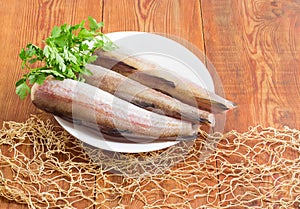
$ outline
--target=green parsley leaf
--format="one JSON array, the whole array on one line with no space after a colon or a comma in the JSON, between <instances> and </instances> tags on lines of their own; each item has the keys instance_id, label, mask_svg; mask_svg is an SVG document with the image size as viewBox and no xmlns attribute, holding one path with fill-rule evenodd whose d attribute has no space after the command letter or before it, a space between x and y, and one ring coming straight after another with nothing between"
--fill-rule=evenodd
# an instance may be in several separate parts
<instances>
[{"instance_id":1,"label":"green parsley leaf","mask_svg":"<svg viewBox=\"0 0 300 209\"><path fill-rule=\"evenodd\" d=\"M104 26L103 22L97 23L97 21L93 18L90 16L88 18L90 26L89 24L89 26L92 31L95 31Z\"/></svg>"},{"instance_id":2,"label":"green parsley leaf","mask_svg":"<svg viewBox=\"0 0 300 209\"><path fill-rule=\"evenodd\" d=\"M93 55L95 51L100 48L104 50L112 50L117 46L100 31L104 24L101 22L98 23L94 18L88 16L88 28L85 27L85 22L84 20L79 24L72 25L66 24L59 26L55 26L52 30L50 36L44 40L45 46L41 48L30 43L20 51L19 56L22 61L21 67L29 70L29 73L25 74L21 79L16 82L16 92L23 100L30 91L30 88L27 83L28 81L31 86L33 83L42 84L46 78L46 77L50 75L59 80L62 80L67 78L82 81L83 81L81 74L92 74L85 66L88 63L95 61L97 57Z\"/></svg>"},{"instance_id":3,"label":"green parsley leaf","mask_svg":"<svg viewBox=\"0 0 300 209\"><path fill-rule=\"evenodd\" d=\"M87 61L89 63L90 63L94 62L97 58L97 56L95 55L91 56L90 56Z\"/></svg>"},{"instance_id":4,"label":"green parsley leaf","mask_svg":"<svg viewBox=\"0 0 300 209\"><path fill-rule=\"evenodd\" d=\"M32 84L36 82L37 78L36 79L37 75L31 74L33 75L29 75L28 78L30 84Z\"/></svg>"},{"instance_id":5,"label":"green parsley leaf","mask_svg":"<svg viewBox=\"0 0 300 209\"><path fill-rule=\"evenodd\" d=\"M46 78L46 75L42 73L43 74L40 74L36 76L36 81L34 82L40 85L43 83Z\"/></svg>"},{"instance_id":6,"label":"green parsley leaf","mask_svg":"<svg viewBox=\"0 0 300 209\"><path fill-rule=\"evenodd\" d=\"M28 95L26 94L30 93L30 87L26 84L28 83L24 82L20 84L16 87L16 94L18 94L21 99L23 99Z\"/></svg>"},{"instance_id":7,"label":"green parsley leaf","mask_svg":"<svg viewBox=\"0 0 300 209\"><path fill-rule=\"evenodd\" d=\"M19 55L19 56L22 60L26 60L27 56L26 55L26 51L23 49L21 49L21 51Z\"/></svg>"},{"instance_id":8,"label":"green parsley leaf","mask_svg":"<svg viewBox=\"0 0 300 209\"><path fill-rule=\"evenodd\" d=\"M54 26L54 27L51 34L52 37L58 37L61 33L61 28L56 26Z\"/></svg>"},{"instance_id":9,"label":"green parsley leaf","mask_svg":"<svg viewBox=\"0 0 300 209\"><path fill-rule=\"evenodd\" d=\"M26 80L25 78L22 78L16 82L16 87L17 87L23 83L27 81Z\"/></svg>"},{"instance_id":10,"label":"green parsley leaf","mask_svg":"<svg viewBox=\"0 0 300 209\"><path fill-rule=\"evenodd\" d=\"M94 39L94 32L92 31L90 31L84 28L82 29L81 29L78 35L78 37L86 40L90 40Z\"/></svg>"}]
</instances>

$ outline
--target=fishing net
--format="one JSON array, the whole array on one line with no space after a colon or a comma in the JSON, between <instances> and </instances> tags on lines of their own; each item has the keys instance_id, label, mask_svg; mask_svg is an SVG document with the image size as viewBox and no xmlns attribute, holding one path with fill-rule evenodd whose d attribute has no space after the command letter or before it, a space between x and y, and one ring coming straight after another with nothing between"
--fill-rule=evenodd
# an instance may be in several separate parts
<instances>
[{"instance_id":1,"label":"fishing net","mask_svg":"<svg viewBox=\"0 0 300 209\"><path fill-rule=\"evenodd\" d=\"M108 152L87 147L54 123L53 119L31 116L25 123L5 122L0 132L0 193L2 197L23 204L27 204L29 208L155 208L300 208L300 131L286 127L280 130L275 128L251 127L244 134L233 131L223 134L202 134L189 149L186 155L174 163L172 153L180 152L179 148L137 154L119 154L117 158ZM151 175L126 175L134 170L141 174L145 166L150 166L151 170L156 170ZM163 171L156 168L157 164L164 164L173 165ZM211 148L215 150L203 159L203 153ZM141 164L140 158L147 159L146 165ZM212 141L218 141L217 146L211 147ZM161 162L156 161L161 157ZM146 174L149 169L144 169Z\"/></svg>"}]
</instances>

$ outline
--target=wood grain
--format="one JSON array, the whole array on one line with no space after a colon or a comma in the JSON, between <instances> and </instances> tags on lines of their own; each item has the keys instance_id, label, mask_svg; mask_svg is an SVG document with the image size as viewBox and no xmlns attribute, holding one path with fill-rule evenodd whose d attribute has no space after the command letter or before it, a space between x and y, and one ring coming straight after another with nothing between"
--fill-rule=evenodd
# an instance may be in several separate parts
<instances>
[{"instance_id":1,"label":"wood grain","mask_svg":"<svg viewBox=\"0 0 300 209\"><path fill-rule=\"evenodd\" d=\"M296 78L300 71L296 67L299 62L299 44L300 40L299 31L299 2L293 1L274 1L252 0L247 2L241 1L202 1L203 10L204 30L205 41L207 56L214 65L220 76L227 98L235 101L238 105L238 109L228 115L226 130L236 129L239 131L246 131L249 126L254 126L259 124L266 126L281 127L285 125L296 128L300 128L299 113L299 85ZM290 92L286 95L284 92Z\"/></svg>"},{"instance_id":2,"label":"wood grain","mask_svg":"<svg viewBox=\"0 0 300 209\"><path fill-rule=\"evenodd\" d=\"M36 113L37 109L31 104L30 98L21 101L15 93L15 82L21 77L23 73L21 69L21 62L18 56L21 48L25 47L28 42L41 46L44 39L49 36L54 25L61 25L65 23L73 24L80 23L83 19L87 19L88 16L92 16L100 22L102 17L102 0L76 0L72 1L64 0L51 1L41 0L34 1L28 0L21 1L15 0L10 1L1 1L0 11L2 22L6 26L2 28L0 35L0 41L2 49L0 52L0 61L1 65L0 72L0 87L1 91L0 100L0 122L9 120L20 121L24 121L32 114ZM27 206L23 206L0 198L1 208L27 208ZM89 204L84 201L77 202L75 207L82 208L86 208ZM84 192L93 196L93 189L94 181L90 181L91 187L90 191ZM69 187L62 182L62 187ZM5 174L9 175L8 170ZM29 153L31 150L27 150Z\"/></svg>"},{"instance_id":3,"label":"wood grain","mask_svg":"<svg viewBox=\"0 0 300 209\"><path fill-rule=\"evenodd\" d=\"M103 20L106 26L104 29L104 33L119 31L137 31L157 33L178 40L182 40L182 42L191 44L203 52L202 22L201 22L200 3L196 0L190 0L188 4L183 0L141 0L137 1L131 0L104 0L104 5Z\"/></svg>"},{"instance_id":4,"label":"wood grain","mask_svg":"<svg viewBox=\"0 0 300 209\"><path fill-rule=\"evenodd\" d=\"M5 89L0 96L1 105L0 108L1 122L4 120L11 120L24 121L31 113L35 113L36 110L31 103L29 98L22 102L15 93L15 83L21 76L25 72L21 70L21 61L18 56L21 48L25 47L27 43L32 43L40 46L45 38L49 36L53 27L56 25L61 25L67 22L67 23L72 24L79 23L90 15L100 21L102 17L102 2L98 0L91 1L87 0L69 1L65 0L53 1L10 1L2 4L0 8L0 12L2 15L2 21L10 27L4 27L1 33L0 38L2 48L0 60L2 64L1 69L0 85L1 89Z\"/></svg>"},{"instance_id":5,"label":"wood grain","mask_svg":"<svg viewBox=\"0 0 300 209\"><path fill-rule=\"evenodd\" d=\"M202 30L202 22L200 6L200 2L196 0L192 0L188 3L184 0L142 0L138 1L118 0L104 0L103 19L107 27L104 28L104 32L107 33L117 31L139 31L157 33L166 37L174 39L188 48L192 51L199 53L204 51L204 46ZM150 184L141 188L140 192L145 195L150 204L155 202L158 199L163 199L164 195L162 191L157 189L157 185L152 185ZM131 196L125 196L121 204L126 205L131 208L142 208L144 205L143 201L137 198L131 200ZM164 189L168 190L175 189L182 189L182 185L177 182L171 180L169 181L163 182L158 186ZM207 202L207 198L196 198L195 201L188 203L196 208ZM182 197L192 199L195 194L189 193L191 194L182 194ZM166 203L176 202L176 198L171 196L170 196ZM208 178L207 184L212 184L217 183ZM111 178L110 180L117 183L120 180ZM199 172L197 178L201 178L202 174ZM115 203L111 203L108 207L113 207ZM155 204L161 204L159 201ZM204 56L200 53L199 56Z\"/></svg>"},{"instance_id":6,"label":"wood grain","mask_svg":"<svg viewBox=\"0 0 300 209\"><path fill-rule=\"evenodd\" d=\"M261 0L241 1L214 1L202 1L202 5L206 51L208 57L218 71L228 98L238 103L238 109L228 114L226 130L236 129L241 132L246 131L249 126L261 125L265 127L270 126L280 128L287 126L300 129L300 104L298 76L300 72L299 67L300 45L300 18L300 2L294 1L265 1ZM260 182L253 183L258 187L268 187L268 182L273 183L272 176L263 178L264 183ZM265 161L271 157L266 153L262 152L256 160L261 164L269 164ZM233 163L241 161L239 158L220 156L220 158ZM234 177L226 177L220 174L219 179L226 184L232 181ZM246 190L241 186L236 189L236 195L245 194ZM292 158L299 158L298 154L291 150L286 152ZM220 196L225 201L233 197L230 193ZM247 153L246 147L241 146L237 153ZM284 194L279 198L288 198L290 194ZM221 187L219 191L225 191L227 187ZM260 205L258 201L250 204ZM249 146L255 146L254 141Z\"/></svg>"},{"instance_id":7,"label":"wood grain","mask_svg":"<svg viewBox=\"0 0 300 209\"><path fill-rule=\"evenodd\" d=\"M28 98L24 101L19 100L15 92L14 84L23 73L20 67L21 62L18 56L20 49L30 42L41 46L43 40L49 35L53 26L68 23L72 24L77 23L91 15L99 21L103 20L105 24L103 31L107 33L117 31L141 31L158 33L176 40L196 53L203 52L207 57L206 64L211 63L219 76L222 85L216 83L216 89L224 89L225 97L238 103L238 109L228 112L225 131L235 129L241 132L246 131L248 127L258 125L280 127L287 125L293 128L300 128L300 31L300 2L296 0L257 0L241 1L237 0L225 1L213 0L209 1L203 0L70 0L35 0L12 1L0 1L0 13L4 26L0 34L0 41L2 49L0 53L0 87L2 91L0 95L0 122L8 120L23 121L27 119L30 114L38 112ZM143 185L142 190L146 195L150 202L161 197L161 193L155 189L155 185ZM132 201L130 196L125 196L122 203L131 208L143 208L143 202L137 198ZM26 208L28 207L0 198L1 208ZM193 187L198 178L205 177L208 184L217 184L199 172L190 177L190 182ZM181 186L172 181L161 182L161 187L167 189L181 188ZM199 198L190 203L194 208L199 207L206 202L206 198ZM111 177L111 181L117 183L121 187L126 185L121 177ZM98 187L112 187L99 181L89 183ZM78 202L76 208L84 208L88 206L86 202ZM110 207L117 206L119 200L117 196L116 201L108 203ZM96 194L96 199L100 202L105 197L100 194ZM85 193L93 196L93 188ZM167 201L176 202L176 198L170 197ZM295 158L300 157L291 152L290 156ZM196 194L190 193L183 197L190 197ZM206 192L199 190L199 197ZM227 160L238 161L239 159L232 158ZM263 156L257 161L264 162ZM5 175L11 175L7 169ZM225 179L220 175L220 181ZM208 66L212 73L213 68ZM227 156L219 156L225 159ZM244 192L241 188L238 192Z\"/></svg>"}]
</instances>

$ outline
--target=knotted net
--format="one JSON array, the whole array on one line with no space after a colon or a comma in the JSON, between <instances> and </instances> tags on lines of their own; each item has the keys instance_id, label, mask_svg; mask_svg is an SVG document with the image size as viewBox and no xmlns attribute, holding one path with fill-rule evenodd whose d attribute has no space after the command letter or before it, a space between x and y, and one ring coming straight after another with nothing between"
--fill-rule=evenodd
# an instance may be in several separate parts
<instances>
[{"instance_id":1,"label":"knotted net","mask_svg":"<svg viewBox=\"0 0 300 209\"><path fill-rule=\"evenodd\" d=\"M137 154L120 154L117 159L106 152L87 148L80 142L50 120L35 116L31 116L25 123L5 122L0 132L0 195L5 198L26 205L31 208L150 208L300 208L300 131L286 127L280 130L275 128L251 127L244 133L239 133L234 130L224 134L207 135L203 133L182 159L174 163L172 153L176 153L180 147L167 152L159 151ZM139 171L143 170L145 165L137 163L140 158L147 159L147 165L156 171L150 175L126 175L134 170ZM161 162L172 166L163 171L155 167L160 156ZM214 149L207 158L203 159L203 152L209 148ZM211 141L218 141L217 147L211 147ZM99 162L95 161L92 156L98 156ZM144 174L148 173L146 168Z\"/></svg>"}]
</instances>

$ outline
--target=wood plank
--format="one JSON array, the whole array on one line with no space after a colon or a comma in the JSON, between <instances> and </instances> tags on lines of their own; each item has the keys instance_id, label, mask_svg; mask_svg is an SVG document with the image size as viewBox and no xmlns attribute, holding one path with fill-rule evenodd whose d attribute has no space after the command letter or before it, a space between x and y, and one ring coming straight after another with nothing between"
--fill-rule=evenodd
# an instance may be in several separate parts
<instances>
[{"instance_id":1,"label":"wood plank","mask_svg":"<svg viewBox=\"0 0 300 209\"><path fill-rule=\"evenodd\" d=\"M203 9L203 16L205 28L204 33L207 56L213 64L220 76L225 92L227 98L237 102L239 108L228 115L226 130L236 129L240 131L246 131L249 126L258 125L280 127L287 125L291 127L300 128L299 84L296 78L300 70L296 67L299 62L299 29L299 3L292 1L278 1L274 2L259 0L243 4L237 1L202 1Z\"/></svg>"},{"instance_id":2,"label":"wood plank","mask_svg":"<svg viewBox=\"0 0 300 209\"><path fill-rule=\"evenodd\" d=\"M106 33L118 31L138 31L158 33L175 40L181 43L193 51L199 51L203 52L204 46L202 32L202 24L200 8L200 2L196 0L187 1L183 0L143 0L139 1L117 0L104 0L104 11L103 20L106 26L103 32ZM152 183L144 180L140 188L139 193L145 195L149 204L163 204L159 201L154 203L157 199L165 199L164 194ZM129 195L124 195L121 200L117 199L122 204L131 208L141 208L145 203L138 197L133 198ZM206 193L206 191L202 190L196 200L194 197L195 193L182 193L183 197L187 199L194 199L189 204L195 208L200 206L205 203L206 203L207 199L200 196ZM160 187L167 190L185 189L190 190L189 186L185 185L185 188L177 182L171 179L167 179L159 183ZM168 198L165 203L176 203L176 201L182 201L171 195ZM190 181L194 186L196 179L201 179L203 173L199 172L197 178L190 177ZM202 178L207 178L207 184L215 184L214 180L207 177ZM115 206L116 202L111 202L104 206L109 208ZM119 178L112 178L108 180L116 183L121 182ZM101 194L98 194L97 199L100 203L105 197ZM100 180L97 182L99 187L103 182ZM137 189L135 186L132 190Z\"/></svg>"},{"instance_id":3,"label":"wood plank","mask_svg":"<svg viewBox=\"0 0 300 209\"><path fill-rule=\"evenodd\" d=\"M199 1L193 0L188 2L181 0L174 1L170 0L148 0L134 1L122 0L118 1L114 0L104 0L104 9L103 20L105 24L104 33L119 31L137 31L158 33L171 38L181 40L181 39L192 44L200 50L203 51L202 27Z\"/></svg>"},{"instance_id":4,"label":"wood plank","mask_svg":"<svg viewBox=\"0 0 300 209\"><path fill-rule=\"evenodd\" d=\"M25 72L21 70L21 61L18 55L21 49L26 46L27 43L32 43L41 46L44 39L50 35L53 26L67 23L72 24L79 23L90 15L100 21L102 17L102 2L96 0L92 1L82 0L73 1L61 0L57 1L13 1L2 3L0 10L1 15L2 13L2 21L8 26L3 28L0 38L2 45L0 60L2 64L1 67L0 88L5 89L0 96L0 108L1 122L4 120L10 120L23 121L28 117L30 113L35 113L36 110L31 103L29 98L26 98L25 101L21 101L15 93L15 83L21 76Z\"/></svg>"},{"instance_id":5,"label":"wood plank","mask_svg":"<svg viewBox=\"0 0 300 209\"><path fill-rule=\"evenodd\" d=\"M71 23L77 23L91 15L100 21L102 17L102 3L104 4L103 17L105 24L104 32L131 30L161 33L178 41L185 40L202 51L206 49L208 57L215 67L222 81L227 98L237 102L240 107L236 110L228 113L226 131L233 129L244 131L251 125L261 124L265 126L281 127L287 125L300 129L300 102L299 63L300 25L299 21L300 7L298 1L286 0L270 1L262 0L240 1L236 0L230 1L201 1L193 0L189 1L181 0L102 0L79 0L33 1L27 0L21 1L13 0L8 2L0 1L0 12L2 19L6 26L1 30L0 39L2 48L0 56L1 66L0 87L2 91L0 98L0 121L9 120L24 121L32 113L36 112L28 97L25 101L20 101L14 92L14 83L22 74L18 53L29 41L39 45L42 39L47 37L52 27L66 22ZM150 202L163 195L155 191L155 185L145 183L142 192L146 193ZM134 205L130 208L142 208L143 202L136 199L131 202L131 196L123 197L123 205ZM1 208L28 208L0 198ZM162 182L160 186L166 189L183 188L170 180ZM204 198L199 198L190 204L195 207L206 203ZM126 186L119 177L111 180L121 185ZM263 163L267 156L263 155L256 160ZM84 203L79 202L76 206L80 208L88 206ZM204 24L202 25L200 7L202 6ZM102 188L103 184L100 179L96 187ZM289 156L300 157L291 151ZM119 199L114 202L109 206L116 206ZM204 30L205 46L202 34L202 26ZM201 173L197 173L197 177L201 180ZM152 192L147 194L147 190L153 188ZM167 201L176 201L172 197ZM239 160L231 158L232 162ZM191 182L196 183L191 176ZM237 192L244 193L243 189ZM102 199L98 193L97 198ZM210 182L214 185L218 182Z\"/></svg>"},{"instance_id":6,"label":"wood plank","mask_svg":"<svg viewBox=\"0 0 300 209\"><path fill-rule=\"evenodd\" d=\"M295 1L268 1L262 0L240 1L214 1L202 1L202 10L205 28L204 33L207 56L217 69L222 80L226 96L238 104L238 109L228 114L226 131L233 129L243 132L250 126L260 125L281 128L285 125L300 129L300 96L299 75L300 71L298 67L300 52L300 38L299 34L300 28L300 3ZM271 192L270 184L274 184L274 178L281 175L279 171L275 175L265 176L259 181L253 180L252 190L255 194L255 188L264 188L266 193ZM261 153L255 157L256 163L267 166L273 163L266 160L273 158L265 149L276 149L272 144L266 144L258 149L262 149ZM220 181L224 181L219 191L226 191L226 185L238 183L233 174L230 178L224 173L219 176ZM235 156L219 156L219 166L222 162L237 163L243 161L240 155ZM245 154L249 152L247 145L251 147L262 141L253 141L239 147L236 152ZM242 185L236 187L235 195L242 195L250 191L249 186L245 190ZM267 207L267 202L260 200L249 202L250 206ZM297 151L289 149L284 154L290 158L297 159L299 155ZM225 207L233 197L230 193L220 196ZM289 198L288 189L286 193L282 192L278 198ZM282 181L287 180L290 176L282 174ZM251 180L255 178L255 172L249 178L248 186ZM234 144L232 140L226 144Z\"/></svg>"},{"instance_id":7,"label":"wood plank","mask_svg":"<svg viewBox=\"0 0 300 209\"><path fill-rule=\"evenodd\" d=\"M25 0L23 1L13 0L11 1L0 1L0 11L2 22L6 25L2 29L0 36L1 45L0 58L1 65L0 70L1 74L0 79L0 88L2 92L0 95L0 122L9 120L20 121L24 121L33 113L37 113L37 109L31 104L30 98L21 101L15 93L15 83L21 76L25 72L21 70L21 61L18 56L20 50L30 42L40 46L42 42L51 32L53 26L65 23L73 24L80 23L83 19L87 19L88 16L92 16L101 22L102 17L102 0L77 0L71 1L65 0L47 1L41 0L37 1ZM1 208L27 208L27 206L22 206L4 199L0 197ZM82 201L75 204L77 208L86 208L88 203ZM93 179L90 184L94 185ZM94 188L91 185L91 190Z\"/></svg>"}]
</instances>

